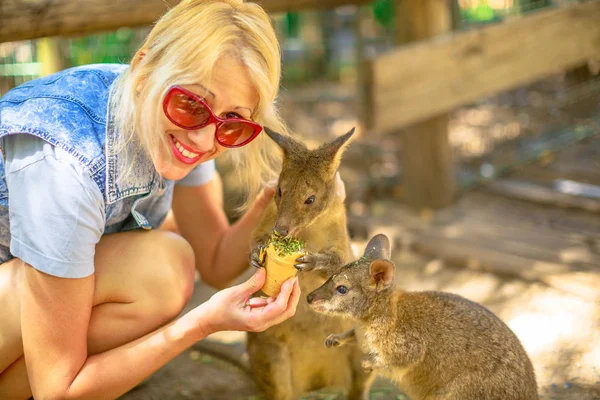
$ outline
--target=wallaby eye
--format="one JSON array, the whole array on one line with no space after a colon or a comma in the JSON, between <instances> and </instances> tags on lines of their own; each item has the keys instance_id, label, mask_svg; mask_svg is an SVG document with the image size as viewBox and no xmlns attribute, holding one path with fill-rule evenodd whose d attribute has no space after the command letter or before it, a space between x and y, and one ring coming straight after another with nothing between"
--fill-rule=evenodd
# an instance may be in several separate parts
<instances>
[{"instance_id":1,"label":"wallaby eye","mask_svg":"<svg viewBox=\"0 0 600 400\"><path fill-rule=\"evenodd\" d=\"M313 204L315 199L315 197L316 196L312 195L306 199L304 203L308 205Z\"/></svg>"},{"instance_id":2,"label":"wallaby eye","mask_svg":"<svg viewBox=\"0 0 600 400\"><path fill-rule=\"evenodd\" d=\"M279 186L277 190L277 194L280 198L282 196L282 192L280 187Z\"/></svg>"},{"instance_id":3,"label":"wallaby eye","mask_svg":"<svg viewBox=\"0 0 600 400\"><path fill-rule=\"evenodd\" d=\"M348 293L349 289L346 287L342 285L338 286L337 286L335 290L340 294L344 295Z\"/></svg>"}]
</instances>

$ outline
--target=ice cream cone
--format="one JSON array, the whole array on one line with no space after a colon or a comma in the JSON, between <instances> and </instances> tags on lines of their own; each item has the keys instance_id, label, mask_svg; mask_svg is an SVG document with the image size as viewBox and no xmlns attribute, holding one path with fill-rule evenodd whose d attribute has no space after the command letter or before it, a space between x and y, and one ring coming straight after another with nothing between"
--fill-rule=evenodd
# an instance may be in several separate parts
<instances>
[{"instance_id":1,"label":"ice cream cone","mask_svg":"<svg viewBox=\"0 0 600 400\"><path fill-rule=\"evenodd\" d=\"M294 266L297 258L304 254L303 252L295 252L282 257L278 255L272 245L269 245L266 250L265 269L266 267L266 277L265 282L262 288L262 292L269 296L276 297L279 293L282 285L287 279L296 275L297 270Z\"/></svg>"}]
</instances>

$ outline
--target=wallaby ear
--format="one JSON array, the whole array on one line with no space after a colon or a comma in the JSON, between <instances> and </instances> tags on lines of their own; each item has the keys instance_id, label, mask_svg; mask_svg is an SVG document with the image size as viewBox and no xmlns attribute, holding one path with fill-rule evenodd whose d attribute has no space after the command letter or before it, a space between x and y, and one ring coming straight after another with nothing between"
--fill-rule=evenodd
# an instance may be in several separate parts
<instances>
[{"instance_id":1,"label":"wallaby ear","mask_svg":"<svg viewBox=\"0 0 600 400\"><path fill-rule=\"evenodd\" d=\"M340 164L342 155L348 142L354 133L356 128L352 128L351 130L330 142L323 144L318 150L324 157L325 159L329 159L331 164L330 168L333 173L337 172Z\"/></svg>"},{"instance_id":2,"label":"wallaby ear","mask_svg":"<svg viewBox=\"0 0 600 400\"><path fill-rule=\"evenodd\" d=\"M390 242L386 235L382 234L378 234L372 237L365 248L364 257L369 260L384 259L390 259Z\"/></svg>"},{"instance_id":3,"label":"wallaby ear","mask_svg":"<svg viewBox=\"0 0 600 400\"><path fill-rule=\"evenodd\" d=\"M384 259L376 259L371 263L369 267L370 285L376 289L379 292L390 287L394 280L395 270L395 266L390 260Z\"/></svg>"},{"instance_id":4,"label":"wallaby ear","mask_svg":"<svg viewBox=\"0 0 600 400\"><path fill-rule=\"evenodd\" d=\"M263 129L266 134L274 141L275 141L284 152L286 155L293 151L294 148L298 147L298 142L289 136L283 135L272 130L264 125Z\"/></svg>"}]
</instances>

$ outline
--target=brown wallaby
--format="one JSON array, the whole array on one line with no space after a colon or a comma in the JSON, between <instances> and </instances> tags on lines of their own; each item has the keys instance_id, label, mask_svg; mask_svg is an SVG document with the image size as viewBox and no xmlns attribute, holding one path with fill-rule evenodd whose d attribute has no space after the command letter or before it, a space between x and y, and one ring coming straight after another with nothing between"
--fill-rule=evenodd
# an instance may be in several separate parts
<instances>
[{"instance_id":1,"label":"brown wallaby","mask_svg":"<svg viewBox=\"0 0 600 400\"><path fill-rule=\"evenodd\" d=\"M349 317L357 322L355 329L327 336L325 343L328 348L356 340L367 355L362 363L364 368L394 380L414 400L529 400L538 398L535 374L530 359L515 334L495 315L485 307L457 295L441 292L406 292L394 286L395 265L389 260L390 246L387 236L380 234L370 240L362 257L356 261L346 265L328 279L326 283L308 295L306 299L313 309L325 314Z\"/></svg>"},{"instance_id":2,"label":"brown wallaby","mask_svg":"<svg viewBox=\"0 0 600 400\"><path fill-rule=\"evenodd\" d=\"M307 254L297 260L298 279L302 293L308 293L321 285L334 271L353 258L346 226L346 213L344 203L336 191L336 175L344 148L355 129L314 150L309 150L305 145L298 141L265 128L266 133L283 149L283 163L275 196L265 213L262 221L253 234L251 262L254 266L263 265L259 255L274 230L282 236L290 235L304 240ZM363 355L357 345L338 349L333 352L326 349L322 342L324 335L333 331L350 329L352 325L338 317L323 316L312 310L302 298L293 317L260 333L248 333L247 347L252 371L259 389L268 400L286 400L299 398L301 394L327 387L335 387L346 391L349 399L367 399L371 378L360 366Z\"/></svg>"}]
</instances>

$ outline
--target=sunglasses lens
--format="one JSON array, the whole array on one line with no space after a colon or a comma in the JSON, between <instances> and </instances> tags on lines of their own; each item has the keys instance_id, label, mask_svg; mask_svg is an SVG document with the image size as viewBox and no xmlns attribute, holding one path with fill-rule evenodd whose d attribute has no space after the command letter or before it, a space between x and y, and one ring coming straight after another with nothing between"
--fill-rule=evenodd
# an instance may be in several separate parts
<instances>
[{"instance_id":1,"label":"sunglasses lens","mask_svg":"<svg viewBox=\"0 0 600 400\"><path fill-rule=\"evenodd\" d=\"M168 101L166 111L171 119L179 125L185 128L198 127L207 122L210 116L209 111L205 108L203 104L190 97L184 93L180 92L174 92Z\"/></svg>"},{"instance_id":2,"label":"sunglasses lens","mask_svg":"<svg viewBox=\"0 0 600 400\"><path fill-rule=\"evenodd\" d=\"M220 144L227 147L237 147L246 144L255 137L256 129L253 125L239 121L234 122L224 122L219 128L216 134L217 139Z\"/></svg>"}]
</instances>

